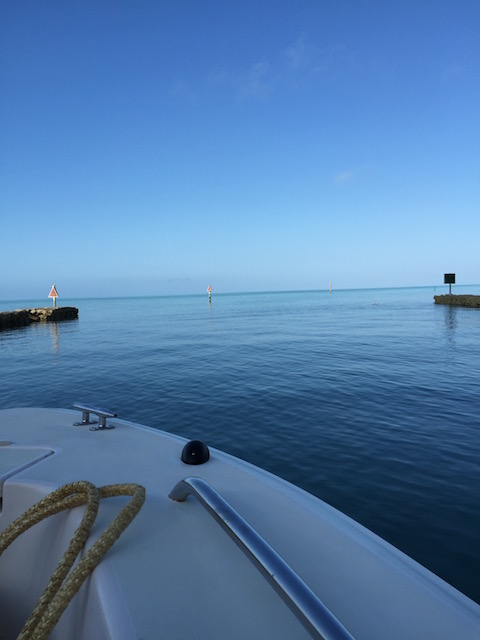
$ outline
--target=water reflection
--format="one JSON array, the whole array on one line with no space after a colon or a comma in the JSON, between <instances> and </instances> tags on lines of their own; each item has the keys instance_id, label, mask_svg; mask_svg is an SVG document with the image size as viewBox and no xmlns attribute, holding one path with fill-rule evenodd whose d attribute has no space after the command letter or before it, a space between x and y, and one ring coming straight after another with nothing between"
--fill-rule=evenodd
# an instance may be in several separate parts
<instances>
[{"instance_id":1,"label":"water reflection","mask_svg":"<svg viewBox=\"0 0 480 640\"><path fill-rule=\"evenodd\" d=\"M445 305L445 318L446 326L447 330L454 330L457 326L457 316L458 310L456 307L449 305Z\"/></svg>"},{"instance_id":2,"label":"water reflection","mask_svg":"<svg viewBox=\"0 0 480 640\"><path fill-rule=\"evenodd\" d=\"M50 325L50 331L53 341L53 348L55 352L58 352L60 346L58 328L57 329L57 324L56 322L52 322L48 324Z\"/></svg>"},{"instance_id":3,"label":"water reflection","mask_svg":"<svg viewBox=\"0 0 480 640\"><path fill-rule=\"evenodd\" d=\"M450 305L444 305L444 311L445 335L444 350L445 362L448 369L453 366L456 359L456 351L458 332L461 334L461 327L458 329L458 308Z\"/></svg>"},{"instance_id":4,"label":"water reflection","mask_svg":"<svg viewBox=\"0 0 480 640\"><path fill-rule=\"evenodd\" d=\"M78 330L78 319L70 319L72 320L67 320L55 322L47 322L48 326L50 335L52 340L53 351L57 354L60 350L61 336L66 337L70 336Z\"/></svg>"}]
</instances>

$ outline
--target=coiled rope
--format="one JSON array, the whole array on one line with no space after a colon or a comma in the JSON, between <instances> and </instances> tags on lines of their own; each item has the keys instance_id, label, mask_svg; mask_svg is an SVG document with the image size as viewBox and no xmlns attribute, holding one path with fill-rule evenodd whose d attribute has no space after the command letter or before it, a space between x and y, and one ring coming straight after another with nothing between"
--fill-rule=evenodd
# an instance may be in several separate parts
<instances>
[{"instance_id":1,"label":"coiled rope","mask_svg":"<svg viewBox=\"0 0 480 640\"><path fill-rule=\"evenodd\" d=\"M0 555L17 537L37 523L56 513L85 504L86 508L81 521L72 538L68 548L53 574L48 584L16 640L45 640L51 632L73 597L90 574L139 512L145 500L145 487L135 484L118 484L105 486L98 488L88 481L79 481L67 484L54 491L34 505L7 527L0 535ZM71 572L71 568L89 536L97 515L101 499L116 496L133 496L83 556Z\"/></svg>"}]
</instances>

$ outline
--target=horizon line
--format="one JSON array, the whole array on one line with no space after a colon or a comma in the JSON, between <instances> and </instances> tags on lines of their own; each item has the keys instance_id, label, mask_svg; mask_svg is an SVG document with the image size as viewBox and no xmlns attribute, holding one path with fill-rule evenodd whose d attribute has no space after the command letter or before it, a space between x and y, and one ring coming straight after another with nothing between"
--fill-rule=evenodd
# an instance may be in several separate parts
<instances>
[{"instance_id":1,"label":"horizon line","mask_svg":"<svg viewBox=\"0 0 480 640\"><path fill-rule=\"evenodd\" d=\"M444 283L439 284L419 285L401 285L374 287L346 287L332 288L331 292L329 288L319 289L284 289L264 290L216 291L212 288L212 296L244 295L280 294L295 293L332 293L336 291L362 291L375 290L424 289L442 287L449 287ZM68 296L64 298L60 295L57 300L91 300L114 299L130 299L186 297L208 297L207 289L204 293L197 292L193 293L148 294L140 295L107 295L85 296ZM25 298L10 298L0 299L0 303L11 302L16 302L33 300L37 301L45 298L27 297ZM463 287L480 286L480 283L467 283L463 284L454 284L453 287Z\"/></svg>"}]
</instances>

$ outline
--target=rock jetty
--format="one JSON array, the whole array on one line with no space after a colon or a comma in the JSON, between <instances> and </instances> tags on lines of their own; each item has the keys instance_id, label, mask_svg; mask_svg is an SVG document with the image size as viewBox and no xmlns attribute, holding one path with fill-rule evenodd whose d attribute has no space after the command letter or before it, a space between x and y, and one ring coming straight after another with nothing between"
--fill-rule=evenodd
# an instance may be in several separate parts
<instances>
[{"instance_id":1,"label":"rock jetty","mask_svg":"<svg viewBox=\"0 0 480 640\"><path fill-rule=\"evenodd\" d=\"M434 300L435 304L440 304L473 308L480 308L480 296L476 295L465 294L463 295L446 294L444 295L438 295L434 296Z\"/></svg>"},{"instance_id":2,"label":"rock jetty","mask_svg":"<svg viewBox=\"0 0 480 640\"><path fill-rule=\"evenodd\" d=\"M36 308L16 310L14 311L0 312L0 330L8 329L26 326L33 323L40 322L54 322L74 319L78 318L78 309L74 307L47 307L45 308Z\"/></svg>"}]
</instances>

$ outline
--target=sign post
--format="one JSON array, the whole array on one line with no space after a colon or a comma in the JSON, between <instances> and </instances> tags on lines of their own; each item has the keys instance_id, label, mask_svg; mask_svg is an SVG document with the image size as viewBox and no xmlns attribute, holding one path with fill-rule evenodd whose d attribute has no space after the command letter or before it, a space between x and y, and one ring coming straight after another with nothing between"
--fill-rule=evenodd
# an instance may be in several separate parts
<instances>
[{"instance_id":1,"label":"sign post","mask_svg":"<svg viewBox=\"0 0 480 640\"><path fill-rule=\"evenodd\" d=\"M449 295L451 295L451 285L454 284L455 284L455 274L449 273L450 274L445 273L444 276L444 284L449 284Z\"/></svg>"},{"instance_id":2,"label":"sign post","mask_svg":"<svg viewBox=\"0 0 480 640\"><path fill-rule=\"evenodd\" d=\"M52 299L53 306L55 309L56 305L56 300L58 296L58 293L56 289L56 285L54 283L53 285L50 292L50 293L48 297Z\"/></svg>"}]
</instances>

